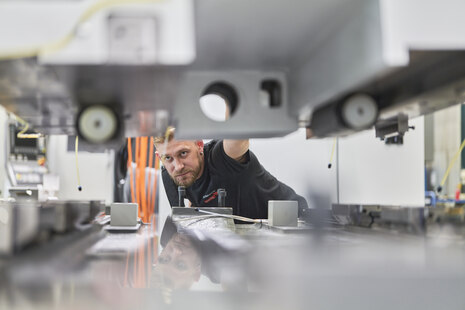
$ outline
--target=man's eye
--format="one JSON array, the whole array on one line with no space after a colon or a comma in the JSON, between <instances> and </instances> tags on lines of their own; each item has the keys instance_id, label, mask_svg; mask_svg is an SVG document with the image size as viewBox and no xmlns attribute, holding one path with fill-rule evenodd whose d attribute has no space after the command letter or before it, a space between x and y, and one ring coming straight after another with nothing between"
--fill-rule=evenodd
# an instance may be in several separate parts
<instances>
[{"instance_id":1,"label":"man's eye","mask_svg":"<svg viewBox=\"0 0 465 310\"><path fill-rule=\"evenodd\" d=\"M164 161L171 161L172 157L170 156L165 156L164 159Z\"/></svg>"},{"instance_id":2,"label":"man's eye","mask_svg":"<svg viewBox=\"0 0 465 310\"><path fill-rule=\"evenodd\" d=\"M170 259L169 257L165 257L161 256L158 258L158 262L161 264L165 264L169 263Z\"/></svg>"},{"instance_id":3,"label":"man's eye","mask_svg":"<svg viewBox=\"0 0 465 310\"><path fill-rule=\"evenodd\" d=\"M186 157L188 153L187 151L184 151L180 153L181 157Z\"/></svg>"},{"instance_id":4,"label":"man's eye","mask_svg":"<svg viewBox=\"0 0 465 310\"><path fill-rule=\"evenodd\" d=\"M187 270L188 268L188 267L184 261L177 261L175 264L176 268L181 271Z\"/></svg>"}]
</instances>

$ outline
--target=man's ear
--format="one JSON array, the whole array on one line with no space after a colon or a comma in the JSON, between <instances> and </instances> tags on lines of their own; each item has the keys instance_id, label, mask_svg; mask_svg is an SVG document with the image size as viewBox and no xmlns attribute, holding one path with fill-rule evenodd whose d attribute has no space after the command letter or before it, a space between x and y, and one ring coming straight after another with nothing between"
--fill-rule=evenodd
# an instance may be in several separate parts
<instances>
[{"instance_id":1,"label":"man's ear","mask_svg":"<svg viewBox=\"0 0 465 310\"><path fill-rule=\"evenodd\" d=\"M164 165L160 154L159 155L158 151L155 151L155 153L156 159L157 157L161 165Z\"/></svg>"},{"instance_id":2,"label":"man's ear","mask_svg":"<svg viewBox=\"0 0 465 310\"><path fill-rule=\"evenodd\" d=\"M195 142L198 147L199 147L200 151L203 151L204 144L202 140L198 140Z\"/></svg>"}]
</instances>

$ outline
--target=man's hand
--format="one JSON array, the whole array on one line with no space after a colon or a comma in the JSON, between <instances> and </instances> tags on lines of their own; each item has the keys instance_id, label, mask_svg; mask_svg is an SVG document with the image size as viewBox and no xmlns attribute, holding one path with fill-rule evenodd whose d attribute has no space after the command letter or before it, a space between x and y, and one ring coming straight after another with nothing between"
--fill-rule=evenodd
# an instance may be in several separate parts
<instances>
[{"instance_id":1,"label":"man's hand","mask_svg":"<svg viewBox=\"0 0 465 310\"><path fill-rule=\"evenodd\" d=\"M223 143L224 150L227 155L235 160L240 162L244 162L245 158L244 156L247 151L248 151L249 147L249 140L247 139L245 140L224 140Z\"/></svg>"}]
</instances>

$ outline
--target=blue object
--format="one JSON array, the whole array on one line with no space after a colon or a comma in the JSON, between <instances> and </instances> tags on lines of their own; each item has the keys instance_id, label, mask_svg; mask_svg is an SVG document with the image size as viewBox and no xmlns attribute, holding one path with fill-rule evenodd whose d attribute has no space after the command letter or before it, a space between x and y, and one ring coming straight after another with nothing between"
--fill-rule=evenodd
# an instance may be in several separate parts
<instances>
[{"instance_id":1,"label":"blue object","mask_svg":"<svg viewBox=\"0 0 465 310\"><path fill-rule=\"evenodd\" d=\"M433 191L425 191L425 198L430 198L430 203L426 205L429 205L435 207L437 202L438 202L437 199L436 193Z\"/></svg>"}]
</instances>

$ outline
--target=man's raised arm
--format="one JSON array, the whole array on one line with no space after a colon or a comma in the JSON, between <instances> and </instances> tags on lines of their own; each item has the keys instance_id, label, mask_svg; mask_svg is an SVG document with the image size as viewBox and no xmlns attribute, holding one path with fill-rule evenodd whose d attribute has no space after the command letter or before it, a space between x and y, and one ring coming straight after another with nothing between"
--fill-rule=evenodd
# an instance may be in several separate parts
<instances>
[{"instance_id":1,"label":"man's raised arm","mask_svg":"<svg viewBox=\"0 0 465 310\"><path fill-rule=\"evenodd\" d=\"M235 160L240 162L244 162L246 159L244 155L245 155L249 148L249 140L247 139L245 140L224 140L223 143L224 150L226 154L227 155Z\"/></svg>"}]
</instances>

